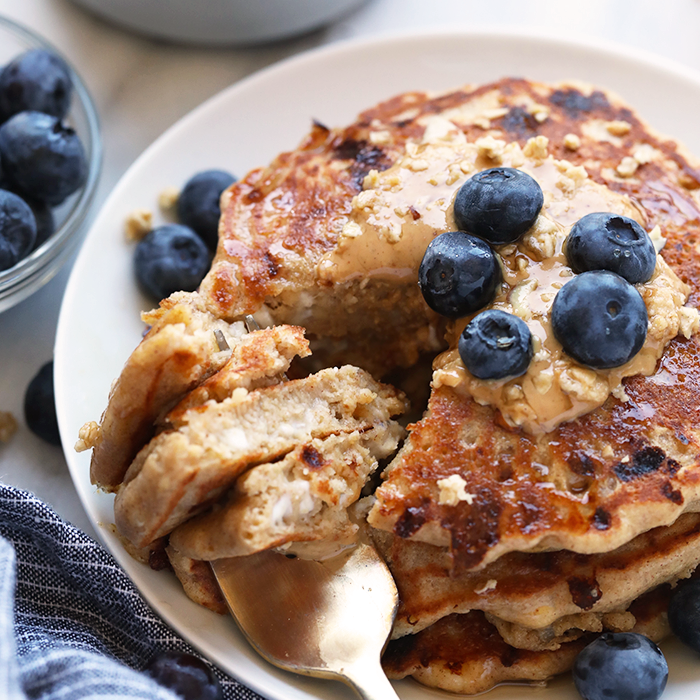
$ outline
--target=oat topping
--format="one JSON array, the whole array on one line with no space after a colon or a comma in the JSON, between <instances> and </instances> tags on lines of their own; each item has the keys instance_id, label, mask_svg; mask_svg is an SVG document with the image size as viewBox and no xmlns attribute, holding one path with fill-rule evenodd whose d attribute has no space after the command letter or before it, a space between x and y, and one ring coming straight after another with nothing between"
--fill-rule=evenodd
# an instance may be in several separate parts
<instances>
[{"instance_id":1,"label":"oat topping","mask_svg":"<svg viewBox=\"0 0 700 700\"><path fill-rule=\"evenodd\" d=\"M100 433L100 427L98 423L94 421L89 421L82 426L79 431L79 438L74 447L76 452L82 452L93 448L97 443Z\"/></svg>"},{"instance_id":2,"label":"oat topping","mask_svg":"<svg viewBox=\"0 0 700 700\"><path fill-rule=\"evenodd\" d=\"M624 121L612 121L607 123L606 127L609 133L615 136L622 136L627 134L631 130L631 126L628 122Z\"/></svg>"},{"instance_id":3,"label":"oat topping","mask_svg":"<svg viewBox=\"0 0 700 700\"><path fill-rule=\"evenodd\" d=\"M469 506L473 503L475 496L466 491L466 482L459 474L453 474L448 477L437 481L439 492L438 503L453 506L464 500Z\"/></svg>"},{"instance_id":4,"label":"oat topping","mask_svg":"<svg viewBox=\"0 0 700 700\"><path fill-rule=\"evenodd\" d=\"M5 443L9 442L16 432L18 427L17 421L12 413L7 411L0 411L0 443Z\"/></svg>"},{"instance_id":5,"label":"oat topping","mask_svg":"<svg viewBox=\"0 0 700 700\"><path fill-rule=\"evenodd\" d=\"M549 139L542 135L531 138L527 141L522 153L527 157L535 159L545 159L548 154L548 149Z\"/></svg>"},{"instance_id":6,"label":"oat topping","mask_svg":"<svg viewBox=\"0 0 700 700\"><path fill-rule=\"evenodd\" d=\"M633 176L637 169L639 165L638 161L633 158L629 156L625 156L615 170L620 177L627 178Z\"/></svg>"},{"instance_id":7,"label":"oat topping","mask_svg":"<svg viewBox=\"0 0 700 700\"><path fill-rule=\"evenodd\" d=\"M170 186L161 191L158 196L158 205L161 212L170 217L173 217L176 213L180 190L174 186Z\"/></svg>"},{"instance_id":8,"label":"oat topping","mask_svg":"<svg viewBox=\"0 0 700 700\"><path fill-rule=\"evenodd\" d=\"M128 241L138 241L145 237L153 228L153 214L149 209L142 208L134 210L128 214L125 220L125 234Z\"/></svg>"},{"instance_id":9,"label":"oat topping","mask_svg":"<svg viewBox=\"0 0 700 700\"><path fill-rule=\"evenodd\" d=\"M566 148L572 151L576 151L581 145L581 140L579 136L573 133L569 133L564 136L563 143Z\"/></svg>"}]
</instances>

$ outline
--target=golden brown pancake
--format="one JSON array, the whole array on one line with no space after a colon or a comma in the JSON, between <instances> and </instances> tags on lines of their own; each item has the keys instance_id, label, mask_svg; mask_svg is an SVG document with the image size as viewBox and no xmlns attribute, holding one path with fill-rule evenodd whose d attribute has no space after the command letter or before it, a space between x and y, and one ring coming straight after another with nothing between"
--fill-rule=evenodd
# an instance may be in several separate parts
<instances>
[{"instance_id":1,"label":"golden brown pancake","mask_svg":"<svg viewBox=\"0 0 700 700\"><path fill-rule=\"evenodd\" d=\"M395 267L393 275L368 269L365 277L327 278L325 262L341 260L347 223L356 215L352 198L373 183L372 171L387 170L410 149L410 139L421 139L436 114L459 126L471 144L488 137L517 143L526 151L530 139L546 136L548 154L585 167L590 180L621 196L630 196L648 231L658 224L667 242L662 254L681 278L697 291L698 265L695 241L699 207L697 167L674 142L658 136L625 103L599 90L506 79L494 84L460 90L434 97L416 92L400 96L362 114L356 123L343 130L325 131L317 126L298 150L281 156L267 168L254 171L225 195L218 255L202 289L210 309L223 318L261 309L275 321L301 321L313 335L342 338L351 349L355 343L360 353L398 364L434 347L440 324L422 301L414 276ZM462 567L482 566L508 551L565 548L587 553L613 550L650 527L672 523L682 512L696 508L700 497L698 425L697 340L678 338L671 342L655 375L624 380L628 401L610 398L601 408L538 437L511 428L498 411L446 386L433 390L427 415L412 428L407 444L389 469L369 521L376 527L453 549ZM439 504L437 481L457 474L475 501L449 505ZM415 206L419 218L412 225L410 210L402 222L404 234L427 235L414 227L428 217L428 208ZM467 176L456 174L452 194ZM412 251L414 274L421 256ZM477 157L476 167L486 167L483 154ZM425 168L415 161L404 169Z\"/></svg>"},{"instance_id":2,"label":"golden brown pancake","mask_svg":"<svg viewBox=\"0 0 700 700\"><path fill-rule=\"evenodd\" d=\"M494 626L487 621L483 613L475 611L465 614L454 614L442 619L422 632L390 642L382 658L383 667L389 678L400 679L410 675L423 684L457 693L472 694L483 692L502 682L513 681L544 681L571 668L577 655L596 635L588 635L564 644L556 651L534 651L517 649L505 643ZM669 634L666 611L671 591L669 585L652 590L629 607L636 621L632 631L642 634L655 641L659 641Z\"/></svg>"},{"instance_id":3,"label":"golden brown pancake","mask_svg":"<svg viewBox=\"0 0 700 700\"><path fill-rule=\"evenodd\" d=\"M164 418L168 428L152 439L139 453L129 469L115 499L115 522L120 533L138 547L145 547L217 501L242 473L254 465L272 461L290 452L299 444L336 434L370 430L373 426L387 423L404 409L404 398L396 389L379 383L363 370L350 366L329 368L308 377L248 391L230 387L234 392L223 400L190 407L187 398Z\"/></svg>"},{"instance_id":4,"label":"golden brown pancake","mask_svg":"<svg viewBox=\"0 0 700 700\"><path fill-rule=\"evenodd\" d=\"M688 576L700 560L700 514L685 514L671 526L656 528L641 535L614 551L592 555L582 555L564 550L532 554L516 552L505 555L483 569L455 573L449 550L401 538L382 531L373 530L375 542L390 568L399 589L400 604L392 634L394 638L419 632L448 614L481 610L504 621L524 627L545 631L563 618L582 614L600 617L604 614L626 609L631 602L647 591L663 583Z\"/></svg>"}]
</instances>

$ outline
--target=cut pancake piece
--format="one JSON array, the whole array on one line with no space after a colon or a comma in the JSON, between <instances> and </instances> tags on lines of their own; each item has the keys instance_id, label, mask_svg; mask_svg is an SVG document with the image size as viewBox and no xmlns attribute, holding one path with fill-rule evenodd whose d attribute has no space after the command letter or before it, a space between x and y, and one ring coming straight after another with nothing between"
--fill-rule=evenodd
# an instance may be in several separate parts
<instances>
[{"instance_id":1,"label":"cut pancake piece","mask_svg":"<svg viewBox=\"0 0 700 700\"><path fill-rule=\"evenodd\" d=\"M129 465L138 451L153 435L155 422L189 391L223 366L229 355L228 351L219 351L214 334L215 329L220 331L230 346L234 346L246 333L243 323L227 324L205 310L201 297L195 293L179 292L162 301L158 309L142 314L142 318L151 328L128 359L119 377L111 389L107 407L102 417L98 434L88 447L94 447L91 462L91 482L103 489L113 491L120 484Z\"/></svg>"},{"instance_id":2,"label":"cut pancake piece","mask_svg":"<svg viewBox=\"0 0 700 700\"><path fill-rule=\"evenodd\" d=\"M586 554L613 550L650 528L671 524L684 512L698 509L700 497L700 341L695 337L671 341L653 376L625 379L626 402L610 397L602 407L543 436L528 435L504 426L497 411L445 386L433 390L425 417L412 427L403 448L385 471L386 479L376 492L377 500L369 516L371 526L439 546L451 546L458 567L478 569L508 552L565 549ZM455 496L454 484L461 487Z\"/></svg>"},{"instance_id":3,"label":"cut pancake piece","mask_svg":"<svg viewBox=\"0 0 700 700\"><path fill-rule=\"evenodd\" d=\"M224 502L213 506L211 510L189 520L171 533L170 544L186 556L203 560L212 560L249 554L294 542L319 542L331 553L335 547L352 542L359 526L348 517L347 508L357 501L368 478L375 471L379 460L393 454L404 431L396 422L388 421L362 432L358 431L316 439L298 446L279 461L255 466L239 477Z\"/></svg>"},{"instance_id":4,"label":"cut pancake piece","mask_svg":"<svg viewBox=\"0 0 700 700\"><path fill-rule=\"evenodd\" d=\"M398 587L400 604L393 630L393 638L416 633L449 614L480 610L511 624L542 631L540 637L544 640L550 633L549 628L563 618L590 612L600 618L605 614L625 610L634 599L660 584L688 576L700 559L700 513L682 515L672 526L652 529L613 552L585 556L566 551L545 552L533 554L513 553L506 555L482 570L454 572L452 558L447 550L418 542L410 541L375 530L372 534L380 552L387 562ZM591 625L593 618L579 618L570 622ZM564 629L560 623L558 634Z\"/></svg>"},{"instance_id":5,"label":"cut pancake piece","mask_svg":"<svg viewBox=\"0 0 700 700\"><path fill-rule=\"evenodd\" d=\"M464 614L452 614L417 634L404 637L390 642L381 662L389 678L398 679L410 676L424 685L456 693L474 694L486 691L500 683L511 681L526 681L541 682L570 669L577 655L596 635L588 635L562 645L556 651L534 651L518 649L508 645L480 610ZM669 586L663 586L648 593L633 603L630 609L636 621L632 631L643 634L656 643L669 634L666 612L671 591Z\"/></svg>"},{"instance_id":6,"label":"cut pancake piece","mask_svg":"<svg viewBox=\"0 0 700 700\"><path fill-rule=\"evenodd\" d=\"M238 343L231 348L230 357L217 373L211 376L184 397L173 410L182 411L202 405L209 401L221 401L232 396L236 389L251 390L280 383L295 357L303 358L310 355L309 345L302 327L283 325L257 330L244 335Z\"/></svg>"},{"instance_id":7,"label":"cut pancake piece","mask_svg":"<svg viewBox=\"0 0 700 700\"><path fill-rule=\"evenodd\" d=\"M144 546L153 540L170 532L181 523L218 499L240 474L252 466L282 457L299 445L334 434L368 430L405 411L405 400L397 390L377 382L367 373L355 367L345 366L323 370L309 377L247 392L235 391L231 398L189 409L175 409L165 419L171 429L156 436L138 455L128 472L115 501L115 521L120 532L137 546Z\"/></svg>"}]
</instances>

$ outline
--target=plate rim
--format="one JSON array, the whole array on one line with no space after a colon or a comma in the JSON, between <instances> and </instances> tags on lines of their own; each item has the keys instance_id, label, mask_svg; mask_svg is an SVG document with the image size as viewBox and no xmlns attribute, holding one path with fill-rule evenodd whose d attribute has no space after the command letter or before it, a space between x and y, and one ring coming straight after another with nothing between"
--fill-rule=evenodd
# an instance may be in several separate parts
<instances>
[{"instance_id":1,"label":"plate rim","mask_svg":"<svg viewBox=\"0 0 700 700\"><path fill-rule=\"evenodd\" d=\"M95 215L85 238L85 243L95 237L101 220L120 199L122 192L137 172L170 141L199 121L204 115L249 89L285 73L303 72L305 65L314 65L323 60L377 47L387 48L410 41L433 42L447 38L461 39L475 36L480 39L536 41L542 50L549 52L559 49L585 51L612 57L620 64L628 64L638 69L660 71L689 83L700 93L700 72L676 60L657 54L650 50L576 33L563 38L553 31L519 27L503 27L488 24L466 27L434 27L424 30L398 30L339 40L298 53L254 72L219 91L186 114L169 127L140 154L121 176ZM101 542L123 568L141 595L157 614L185 640L216 665L221 665L188 636L188 625L172 613L165 614L150 591L144 591L134 580L126 564L135 562L93 514L92 499L98 492L87 493L81 488L76 470L81 469L72 446L75 439L66 412L68 382L61 370L65 363L64 354L68 352L67 332L70 315L69 303L78 284L78 274L87 257L88 246L83 245L72 269L61 305L54 346L54 378L56 390L56 406L63 449L70 475L82 505ZM286 700L274 686L275 674L266 673L250 677L227 669L221 669L252 690L275 700ZM434 689L425 688L426 697L437 692L442 697L456 697ZM283 677L283 683L294 687L297 676Z\"/></svg>"}]
</instances>

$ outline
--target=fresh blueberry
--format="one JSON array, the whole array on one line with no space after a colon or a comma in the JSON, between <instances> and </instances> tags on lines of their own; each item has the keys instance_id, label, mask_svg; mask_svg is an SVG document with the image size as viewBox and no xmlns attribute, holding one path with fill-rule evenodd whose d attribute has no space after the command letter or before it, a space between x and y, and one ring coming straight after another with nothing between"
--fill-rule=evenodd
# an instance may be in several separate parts
<instances>
[{"instance_id":1,"label":"fresh blueberry","mask_svg":"<svg viewBox=\"0 0 700 700\"><path fill-rule=\"evenodd\" d=\"M20 112L0 127L0 154L4 175L14 188L30 197L55 206L61 203L71 194L81 187L87 176L87 161L83 147L77 134L55 117L37 112Z\"/></svg>"},{"instance_id":2,"label":"fresh blueberry","mask_svg":"<svg viewBox=\"0 0 700 700\"><path fill-rule=\"evenodd\" d=\"M55 407L53 373L53 360L44 364L28 386L24 398L24 410L25 420L29 429L39 437L49 443L57 446L61 444Z\"/></svg>"},{"instance_id":3,"label":"fresh blueberry","mask_svg":"<svg viewBox=\"0 0 700 700\"><path fill-rule=\"evenodd\" d=\"M551 319L554 335L562 345L566 353L584 365L598 369L618 367L629 361L641 348L647 335L648 319L646 307L639 292L622 277L607 271L590 271L578 275L565 284L557 294L553 302Z\"/></svg>"},{"instance_id":4,"label":"fresh blueberry","mask_svg":"<svg viewBox=\"0 0 700 700\"><path fill-rule=\"evenodd\" d=\"M492 300L502 280L502 274L496 255L487 243L480 239L463 232L447 232L435 237L427 247L419 269L419 285L426 303L437 313L452 318L456 318L470 314L482 308Z\"/></svg>"},{"instance_id":5,"label":"fresh blueberry","mask_svg":"<svg viewBox=\"0 0 700 700\"><path fill-rule=\"evenodd\" d=\"M530 176L518 169L500 167L479 172L464 183L457 193L454 203L454 216L458 228L484 239L494 244L505 244L514 242L528 230L535 222L543 205L543 192L538 183Z\"/></svg>"},{"instance_id":6,"label":"fresh blueberry","mask_svg":"<svg viewBox=\"0 0 700 700\"><path fill-rule=\"evenodd\" d=\"M14 191L11 184L0 177L0 189L5 189L19 196L30 208L35 218L37 233L33 249L36 249L55 233L55 221L52 208L46 203L32 198Z\"/></svg>"},{"instance_id":7,"label":"fresh blueberry","mask_svg":"<svg viewBox=\"0 0 700 700\"><path fill-rule=\"evenodd\" d=\"M37 235L36 221L31 209L20 197L6 190L0 189L0 271L8 269L12 267L29 253L34 247Z\"/></svg>"},{"instance_id":8,"label":"fresh blueberry","mask_svg":"<svg viewBox=\"0 0 700 700\"><path fill-rule=\"evenodd\" d=\"M223 695L220 683L210 668L196 656L182 652L171 651L158 653L150 659L145 669L145 673L158 683L171 690L185 700L222 700Z\"/></svg>"},{"instance_id":9,"label":"fresh blueberry","mask_svg":"<svg viewBox=\"0 0 700 700\"><path fill-rule=\"evenodd\" d=\"M672 632L685 644L694 650L700 653L700 580L695 580L681 585L675 592L669 603L668 610L668 619Z\"/></svg>"},{"instance_id":10,"label":"fresh blueberry","mask_svg":"<svg viewBox=\"0 0 700 700\"><path fill-rule=\"evenodd\" d=\"M574 224L566 240L566 256L570 267L577 273L593 270L608 270L616 273L632 284L643 283L650 279L654 271L656 263L656 251L648 234L637 222L630 218L609 213L592 213L583 217Z\"/></svg>"},{"instance_id":11,"label":"fresh blueberry","mask_svg":"<svg viewBox=\"0 0 700 700\"><path fill-rule=\"evenodd\" d=\"M527 324L518 317L497 309L489 309L475 316L465 328L458 341L458 351L465 366L471 374L480 379L498 379L519 376L526 372L533 355L533 350L531 334Z\"/></svg>"},{"instance_id":12,"label":"fresh blueberry","mask_svg":"<svg viewBox=\"0 0 700 700\"><path fill-rule=\"evenodd\" d=\"M201 239L188 227L177 224L170 224L153 229L137 244L134 261L136 277L143 290L159 301L176 291L193 291L198 287L209 268L211 261L211 254Z\"/></svg>"},{"instance_id":13,"label":"fresh blueberry","mask_svg":"<svg viewBox=\"0 0 700 700\"><path fill-rule=\"evenodd\" d=\"M576 658L573 669L574 684L584 700L658 700L665 688L668 677L668 666L660 648L646 637L636 633L604 633L583 649Z\"/></svg>"},{"instance_id":14,"label":"fresh blueberry","mask_svg":"<svg viewBox=\"0 0 700 700\"><path fill-rule=\"evenodd\" d=\"M0 75L0 122L8 119L15 114L24 111L33 111L46 113L61 119L67 114L70 104L73 86L69 69L63 60L54 54L42 49L32 49L18 56L5 66Z\"/></svg>"},{"instance_id":15,"label":"fresh blueberry","mask_svg":"<svg viewBox=\"0 0 700 700\"><path fill-rule=\"evenodd\" d=\"M218 240L218 227L220 215L220 198L223 191L236 181L235 177L227 172L219 170L208 170L195 175L187 182L178 198L178 216L181 223L190 227L201 237L210 249L215 250Z\"/></svg>"}]
</instances>

